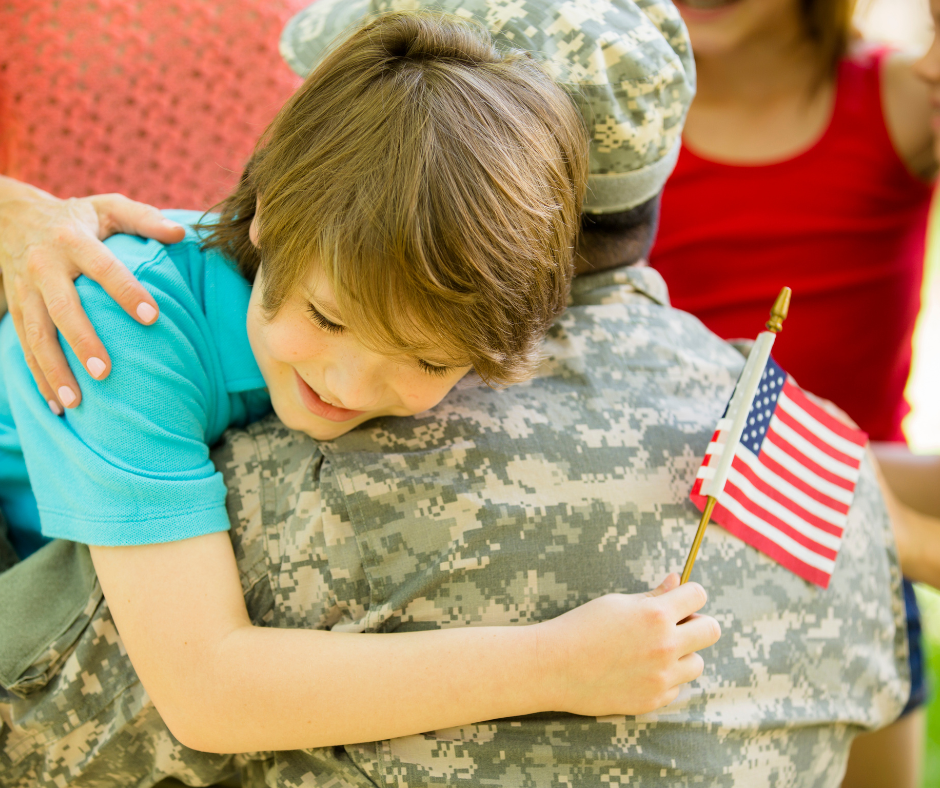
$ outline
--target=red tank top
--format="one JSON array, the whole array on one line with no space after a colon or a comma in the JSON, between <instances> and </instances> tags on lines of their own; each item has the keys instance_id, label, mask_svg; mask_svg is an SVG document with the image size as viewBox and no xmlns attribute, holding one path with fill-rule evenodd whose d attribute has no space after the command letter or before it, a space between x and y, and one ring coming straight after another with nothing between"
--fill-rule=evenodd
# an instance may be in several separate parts
<instances>
[{"instance_id":1,"label":"red tank top","mask_svg":"<svg viewBox=\"0 0 940 788\"><path fill-rule=\"evenodd\" d=\"M893 147L883 118L880 97L880 66L886 50L862 53L840 63L833 113L826 131L811 148L791 159L762 166L737 166L706 160L683 146L675 171L664 190L659 234L650 259L668 283L673 305L696 315L721 338L753 337L761 330L777 292L785 285L793 289L792 309L773 351L777 360L803 387L838 404L875 440L903 440L900 422L909 409L902 396L911 364L911 339L919 307L926 227L931 189L909 173Z\"/></svg>"}]
</instances>

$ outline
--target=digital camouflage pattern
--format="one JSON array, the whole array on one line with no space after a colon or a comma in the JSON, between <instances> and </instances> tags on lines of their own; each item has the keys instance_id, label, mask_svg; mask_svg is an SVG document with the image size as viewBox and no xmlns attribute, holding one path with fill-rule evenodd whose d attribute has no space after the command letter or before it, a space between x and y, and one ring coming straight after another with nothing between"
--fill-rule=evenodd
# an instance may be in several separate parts
<instances>
[{"instance_id":1,"label":"digital camouflage pattern","mask_svg":"<svg viewBox=\"0 0 940 788\"><path fill-rule=\"evenodd\" d=\"M522 625L553 617L606 592L642 592L682 565L699 517L688 496L698 465L743 363L739 353L707 331L694 317L665 306L665 288L657 272L640 267L594 274L574 280L571 308L550 331L541 373L530 382L495 391L470 378L431 411L416 417L380 419L330 443L319 444L269 419L228 435L213 457L228 482L233 541L252 620L263 625L382 632L480 625ZM706 671L667 708L641 717L586 718L552 713L495 721L370 744L229 758L187 751L168 733L136 680L101 597L89 601L76 643L54 643L61 669L21 699L13 686L0 697L0 784L9 788L149 786L166 774L202 786L241 764L246 785L275 788L458 785L506 787L838 786L853 735L892 722L908 697L909 677L899 570L887 516L869 462L865 462L830 589L812 586L719 528L710 528L694 573L711 597L705 611L722 623L722 639L704 653Z\"/></svg>"},{"instance_id":2,"label":"digital camouflage pattern","mask_svg":"<svg viewBox=\"0 0 940 788\"><path fill-rule=\"evenodd\" d=\"M647 201L660 192L677 160L683 122L695 88L694 62L686 29L678 12L669 0L434 0L318 0L291 20L281 37L281 55L298 74L306 76L330 44L356 27L364 18L387 11L432 10L455 14L484 24L499 45L529 51L542 61L579 107L591 137L589 190L583 209L594 214L621 211Z\"/></svg>"}]
</instances>

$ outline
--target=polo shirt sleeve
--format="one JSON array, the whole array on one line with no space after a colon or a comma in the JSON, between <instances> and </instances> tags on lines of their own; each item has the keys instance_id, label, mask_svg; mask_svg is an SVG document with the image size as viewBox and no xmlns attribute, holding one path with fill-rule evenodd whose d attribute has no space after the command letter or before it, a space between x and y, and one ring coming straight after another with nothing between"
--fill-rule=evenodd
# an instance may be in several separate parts
<instances>
[{"instance_id":1,"label":"polo shirt sleeve","mask_svg":"<svg viewBox=\"0 0 940 788\"><path fill-rule=\"evenodd\" d=\"M95 282L81 278L76 282L85 310L112 357L112 371L104 381L93 381L63 340L62 345L83 392L83 402L63 417L54 416L33 382L12 331L6 332L0 348L14 416L45 536L98 545L134 545L174 541L228 529L224 485L209 457L209 445L229 423L230 407L217 350L199 302L185 276L160 245L150 242L146 250L153 257L131 268L160 305L160 319L151 326L142 326L125 314Z\"/></svg>"}]
</instances>

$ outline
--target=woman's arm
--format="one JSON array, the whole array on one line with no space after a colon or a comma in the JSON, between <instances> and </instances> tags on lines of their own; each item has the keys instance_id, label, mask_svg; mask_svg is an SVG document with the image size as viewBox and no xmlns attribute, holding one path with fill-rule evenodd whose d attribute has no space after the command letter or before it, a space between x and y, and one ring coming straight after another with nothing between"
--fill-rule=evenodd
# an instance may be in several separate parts
<instances>
[{"instance_id":1,"label":"woman's arm","mask_svg":"<svg viewBox=\"0 0 940 788\"><path fill-rule=\"evenodd\" d=\"M872 443L872 450L876 457L886 482L894 494L901 503L927 516L940 517L940 454L916 455L905 445L897 443L877 443Z\"/></svg>"},{"instance_id":2,"label":"woman's arm","mask_svg":"<svg viewBox=\"0 0 940 788\"><path fill-rule=\"evenodd\" d=\"M902 571L910 579L940 588L940 455L914 455L906 446L892 443L872 443L872 451L877 459L880 483L895 534Z\"/></svg>"},{"instance_id":3,"label":"woman's arm","mask_svg":"<svg viewBox=\"0 0 940 788\"><path fill-rule=\"evenodd\" d=\"M882 66L882 105L886 124L896 150L913 175L929 182L936 177L938 165L934 151L933 136L930 124L930 108L927 85L914 73L913 67L916 58L907 53L894 53L885 59Z\"/></svg>"},{"instance_id":4,"label":"woman's arm","mask_svg":"<svg viewBox=\"0 0 940 788\"><path fill-rule=\"evenodd\" d=\"M0 265L7 302L29 366L45 400L65 404L57 392L65 386L76 396L67 407L75 407L81 402L81 391L59 345L56 327L92 375L100 380L110 373L110 357L84 312L72 281L83 274L96 281L134 320L149 325L159 316L155 300L100 241L116 233L127 232L173 244L183 238L183 228L167 220L154 208L115 194L62 201L28 184L0 175ZM102 367L88 361L95 358L101 361Z\"/></svg>"},{"instance_id":5,"label":"woman's arm","mask_svg":"<svg viewBox=\"0 0 940 788\"><path fill-rule=\"evenodd\" d=\"M229 536L220 532L179 542L138 547L91 548L96 569L116 624L139 677L173 734L185 745L202 751L225 752L306 748L376 740L496 718L552 710L592 715L645 713L674 700L680 685L700 675L704 661L694 652L716 642L721 631L713 618L693 615L706 601L705 591L694 582L677 588L674 574L650 594L604 596L551 621L518 627L472 627L394 634L356 634L254 627L248 618Z\"/></svg>"}]
</instances>

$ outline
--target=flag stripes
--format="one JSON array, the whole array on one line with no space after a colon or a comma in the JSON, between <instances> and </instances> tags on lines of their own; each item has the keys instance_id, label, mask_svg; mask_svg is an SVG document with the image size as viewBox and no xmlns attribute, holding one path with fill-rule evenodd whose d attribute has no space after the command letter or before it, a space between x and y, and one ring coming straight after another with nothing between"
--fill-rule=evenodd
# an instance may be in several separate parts
<instances>
[{"instance_id":1,"label":"flag stripes","mask_svg":"<svg viewBox=\"0 0 940 788\"><path fill-rule=\"evenodd\" d=\"M719 494L711 519L806 580L826 588L834 570L868 437L847 425L821 407L797 387L771 358L768 362L747 418L747 427L737 445L724 487ZM734 413L726 413L718 424L690 495L699 509L703 509Z\"/></svg>"}]
</instances>

